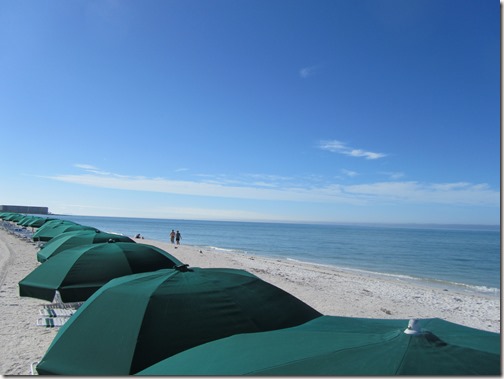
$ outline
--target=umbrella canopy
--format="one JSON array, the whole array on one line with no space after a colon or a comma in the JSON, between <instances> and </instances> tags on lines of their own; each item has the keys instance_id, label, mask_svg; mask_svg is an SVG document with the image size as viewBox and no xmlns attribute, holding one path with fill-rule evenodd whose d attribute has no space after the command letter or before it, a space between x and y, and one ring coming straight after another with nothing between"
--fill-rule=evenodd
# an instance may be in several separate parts
<instances>
[{"instance_id":1,"label":"umbrella canopy","mask_svg":"<svg viewBox=\"0 0 504 379\"><path fill-rule=\"evenodd\" d=\"M333 316L323 316L299 326L275 331L235 335L193 348L166 359L138 373L138 375L215 375L222 376L231 375L308 376L329 375L333 376L344 375L374 376L379 375L500 375L500 334L492 333L462 326L439 319L419 320L423 330L415 334L404 333L409 320L391 320L348 318Z\"/></svg>"},{"instance_id":2,"label":"umbrella canopy","mask_svg":"<svg viewBox=\"0 0 504 379\"><path fill-rule=\"evenodd\" d=\"M54 219L52 220L47 221L42 225L40 226L38 230L35 234L43 236L44 233L49 233L47 232L54 229L58 229L62 227L62 225L69 225L71 226L80 225L72 221L58 219ZM34 239L36 238L34 234Z\"/></svg>"},{"instance_id":3,"label":"umbrella canopy","mask_svg":"<svg viewBox=\"0 0 504 379\"><path fill-rule=\"evenodd\" d=\"M125 242L136 243L131 238L122 235L92 230L77 230L79 231L64 232L54 237L41 248L37 254L37 260L41 263L65 250L79 246L99 243L103 243L111 241L116 242Z\"/></svg>"},{"instance_id":4,"label":"umbrella canopy","mask_svg":"<svg viewBox=\"0 0 504 379\"><path fill-rule=\"evenodd\" d=\"M4 217L4 220L8 221L17 222L23 218L24 217L26 217L22 214L15 213L11 213Z\"/></svg>"},{"instance_id":5,"label":"umbrella canopy","mask_svg":"<svg viewBox=\"0 0 504 379\"><path fill-rule=\"evenodd\" d=\"M1 212L0 215L0 219L4 219L11 215L13 213L11 212Z\"/></svg>"},{"instance_id":6,"label":"umbrella canopy","mask_svg":"<svg viewBox=\"0 0 504 379\"><path fill-rule=\"evenodd\" d=\"M21 226L28 226L29 223L36 220L40 218L40 217L37 216L27 215L23 217L18 221L17 220L17 224Z\"/></svg>"},{"instance_id":7,"label":"umbrella canopy","mask_svg":"<svg viewBox=\"0 0 504 379\"><path fill-rule=\"evenodd\" d=\"M39 374L84 375L127 375L135 373L179 352L207 342L239 333L257 332L289 327L303 323L321 315L315 310L295 297L243 270L210 268L188 268L184 265L176 268L118 278L109 282L88 299L60 330L37 368Z\"/></svg>"},{"instance_id":8,"label":"umbrella canopy","mask_svg":"<svg viewBox=\"0 0 504 379\"><path fill-rule=\"evenodd\" d=\"M34 241L48 241L60 234L66 232L70 231L85 230L93 230L97 231L98 229L88 226L81 225L70 221L62 220L54 220L47 222L43 225L34 233L33 238Z\"/></svg>"},{"instance_id":9,"label":"umbrella canopy","mask_svg":"<svg viewBox=\"0 0 504 379\"><path fill-rule=\"evenodd\" d=\"M127 242L92 244L75 247L55 256L36 268L22 280L19 283L20 296L27 296L52 301L58 289L63 302L78 302L86 300L101 287L112 279L123 276L169 268L182 264L179 260L159 248L150 245Z\"/></svg>"},{"instance_id":10,"label":"umbrella canopy","mask_svg":"<svg viewBox=\"0 0 504 379\"><path fill-rule=\"evenodd\" d=\"M28 223L27 226L33 227L35 228L39 228L47 222L57 220L53 218L44 218L40 217Z\"/></svg>"}]
</instances>

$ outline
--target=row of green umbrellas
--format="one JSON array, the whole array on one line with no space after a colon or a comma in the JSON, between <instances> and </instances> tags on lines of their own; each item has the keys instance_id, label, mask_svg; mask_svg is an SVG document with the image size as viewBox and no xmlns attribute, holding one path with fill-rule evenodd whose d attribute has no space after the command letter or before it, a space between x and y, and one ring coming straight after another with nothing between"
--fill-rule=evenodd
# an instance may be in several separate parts
<instances>
[{"instance_id":1,"label":"row of green umbrellas","mask_svg":"<svg viewBox=\"0 0 504 379\"><path fill-rule=\"evenodd\" d=\"M25 215L13 212L0 212L0 219L7 221L11 221L16 223L21 226L27 226L37 228L41 226L48 221L54 220L54 218L46 217L42 217L34 215Z\"/></svg>"},{"instance_id":2,"label":"row of green umbrellas","mask_svg":"<svg viewBox=\"0 0 504 379\"><path fill-rule=\"evenodd\" d=\"M95 228L81 225L71 221L55 219L45 221L33 235L33 240L41 240L46 242L37 254L37 260L43 264L34 269L31 273L19 282L19 291L21 296L33 297L49 301L54 300L57 291L63 302L79 302L84 301L103 285L113 278L131 274L169 268L182 263L166 252L156 247L143 244L137 244L129 237L113 233L103 232ZM25 217L11 215L9 219L21 220L16 223L21 224Z\"/></svg>"},{"instance_id":3,"label":"row of green umbrellas","mask_svg":"<svg viewBox=\"0 0 504 379\"><path fill-rule=\"evenodd\" d=\"M9 221L16 222L16 223L25 217L27 216L25 215L13 212L1 212L0 214L0 218L6 221Z\"/></svg>"},{"instance_id":4,"label":"row of green umbrellas","mask_svg":"<svg viewBox=\"0 0 504 379\"><path fill-rule=\"evenodd\" d=\"M33 239L46 242L37 254L37 260L42 263L53 257L47 264L40 265L27 276L19 282L20 296L28 296L50 301L55 298L57 291L64 302L84 301L105 283L114 278L135 273L143 272L172 267L182 263L166 252L153 246L137 244L129 237L117 234L103 232L95 228L81 225L72 221L11 213L1 213L0 217L7 221L14 222L21 226L26 225L38 225L38 230L33 235Z\"/></svg>"},{"instance_id":5,"label":"row of green umbrellas","mask_svg":"<svg viewBox=\"0 0 504 379\"><path fill-rule=\"evenodd\" d=\"M61 234L65 232L76 231L88 230L98 232L99 230L93 227L89 226L82 225L71 221L65 220L56 219L45 222L33 235L33 241L42 241L46 242Z\"/></svg>"},{"instance_id":6,"label":"row of green umbrellas","mask_svg":"<svg viewBox=\"0 0 504 379\"><path fill-rule=\"evenodd\" d=\"M23 227L39 228L33 235L32 240L46 242L50 240L54 237L64 232L70 231L87 230L99 231L96 228L79 224L72 221L59 219L50 217L42 217L34 215L27 215L11 212L0 212L0 219L11 222Z\"/></svg>"},{"instance_id":7,"label":"row of green umbrellas","mask_svg":"<svg viewBox=\"0 0 504 379\"><path fill-rule=\"evenodd\" d=\"M61 232L51 237L36 257L43 263L19 283L21 296L30 296L49 300L59 290L64 301L86 301L60 330L37 367L38 374L89 375L277 375L284 376L349 375L500 375L500 334L470 328L438 319L419 320L408 324L409 320L393 320L350 318L323 315L292 295L243 270L188 267L166 252L149 245L115 239L103 232L90 229ZM51 220L51 230L61 225Z\"/></svg>"}]
</instances>

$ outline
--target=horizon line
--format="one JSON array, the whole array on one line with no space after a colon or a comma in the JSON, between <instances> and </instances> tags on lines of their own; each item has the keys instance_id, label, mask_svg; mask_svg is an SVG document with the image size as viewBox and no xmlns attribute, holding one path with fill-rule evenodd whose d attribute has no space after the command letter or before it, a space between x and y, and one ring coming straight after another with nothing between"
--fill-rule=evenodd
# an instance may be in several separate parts
<instances>
[{"instance_id":1,"label":"horizon line","mask_svg":"<svg viewBox=\"0 0 504 379\"><path fill-rule=\"evenodd\" d=\"M246 219L221 219L199 218L181 218L159 217L122 216L100 215L67 214L63 213L51 213L47 214L51 216L83 217L122 218L139 219L162 220L198 221L221 222L233 222L256 223L292 224L323 225L350 225L373 226L418 226L457 227L497 227L500 229L501 224L480 224L458 223L421 222L383 222L361 221L318 221L296 220L288 220L260 219L256 220Z\"/></svg>"}]
</instances>

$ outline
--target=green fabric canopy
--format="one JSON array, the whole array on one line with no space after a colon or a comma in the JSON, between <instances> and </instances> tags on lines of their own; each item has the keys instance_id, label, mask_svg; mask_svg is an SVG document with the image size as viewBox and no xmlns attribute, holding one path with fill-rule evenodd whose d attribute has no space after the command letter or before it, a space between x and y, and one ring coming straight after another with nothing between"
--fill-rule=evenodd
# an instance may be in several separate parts
<instances>
[{"instance_id":1,"label":"green fabric canopy","mask_svg":"<svg viewBox=\"0 0 504 379\"><path fill-rule=\"evenodd\" d=\"M41 263L65 250L75 247L84 245L109 242L111 240L115 242L125 242L136 243L131 238L122 235L92 230L77 230L79 231L65 232L54 237L43 246L37 253L37 260Z\"/></svg>"},{"instance_id":2,"label":"green fabric canopy","mask_svg":"<svg viewBox=\"0 0 504 379\"><path fill-rule=\"evenodd\" d=\"M12 212L1 212L0 215L0 219L4 219L4 220L9 216L13 214Z\"/></svg>"},{"instance_id":3,"label":"green fabric canopy","mask_svg":"<svg viewBox=\"0 0 504 379\"><path fill-rule=\"evenodd\" d=\"M28 226L29 223L37 220L41 218L37 216L27 215L23 217L16 223L20 226Z\"/></svg>"},{"instance_id":4,"label":"green fabric canopy","mask_svg":"<svg viewBox=\"0 0 504 379\"><path fill-rule=\"evenodd\" d=\"M22 214L16 213L8 213L2 218L7 221L17 222L23 218L24 217L26 217Z\"/></svg>"},{"instance_id":5,"label":"green fabric canopy","mask_svg":"<svg viewBox=\"0 0 504 379\"><path fill-rule=\"evenodd\" d=\"M164 360L138 373L138 375L192 375L212 375L225 376L229 375L308 376L329 375L333 376L420 375L500 375L500 334L492 333L462 326L439 319L418 320L422 328L419 334L404 334L409 320L370 319L323 316L296 327L267 332L236 335L208 343L185 351Z\"/></svg>"},{"instance_id":6,"label":"green fabric canopy","mask_svg":"<svg viewBox=\"0 0 504 379\"><path fill-rule=\"evenodd\" d=\"M90 297L60 330L37 368L38 374L84 375L129 375L146 368L163 359L185 350L207 342L239 333L266 331L298 325L322 315L295 297L243 270L208 268L188 268L182 266L175 269L160 270L156 272L132 275L112 280Z\"/></svg>"},{"instance_id":7,"label":"green fabric canopy","mask_svg":"<svg viewBox=\"0 0 504 379\"><path fill-rule=\"evenodd\" d=\"M53 218L44 218L40 217L30 222L29 222L27 226L33 227L35 228L39 228L47 222L57 220Z\"/></svg>"},{"instance_id":8,"label":"green fabric canopy","mask_svg":"<svg viewBox=\"0 0 504 379\"><path fill-rule=\"evenodd\" d=\"M86 300L101 287L112 279L123 276L169 268L183 264L179 260L161 249L150 245L127 242L90 244L68 249L48 260L36 268L23 279L19 283L20 296L27 296L52 301L58 289L63 302L77 302Z\"/></svg>"},{"instance_id":9,"label":"green fabric canopy","mask_svg":"<svg viewBox=\"0 0 504 379\"><path fill-rule=\"evenodd\" d=\"M70 231L85 230L93 230L98 231L98 229L88 226L81 225L70 221L62 220L52 220L43 224L33 235L33 241L49 241L54 237L62 233Z\"/></svg>"}]
</instances>

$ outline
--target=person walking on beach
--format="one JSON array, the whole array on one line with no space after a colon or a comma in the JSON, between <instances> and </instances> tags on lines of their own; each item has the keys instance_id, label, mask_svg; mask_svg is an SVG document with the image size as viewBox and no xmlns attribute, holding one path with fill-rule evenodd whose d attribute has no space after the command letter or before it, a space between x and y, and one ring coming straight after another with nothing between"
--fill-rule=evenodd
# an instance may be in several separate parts
<instances>
[{"instance_id":1,"label":"person walking on beach","mask_svg":"<svg viewBox=\"0 0 504 379\"><path fill-rule=\"evenodd\" d=\"M179 245L180 243L181 235L179 231L177 229L176 236L176 244Z\"/></svg>"},{"instance_id":2,"label":"person walking on beach","mask_svg":"<svg viewBox=\"0 0 504 379\"><path fill-rule=\"evenodd\" d=\"M172 229L171 233L170 234L170 240L173 245L175 238L176 235L174 230Z\"/></svg>"}]
</instances>

